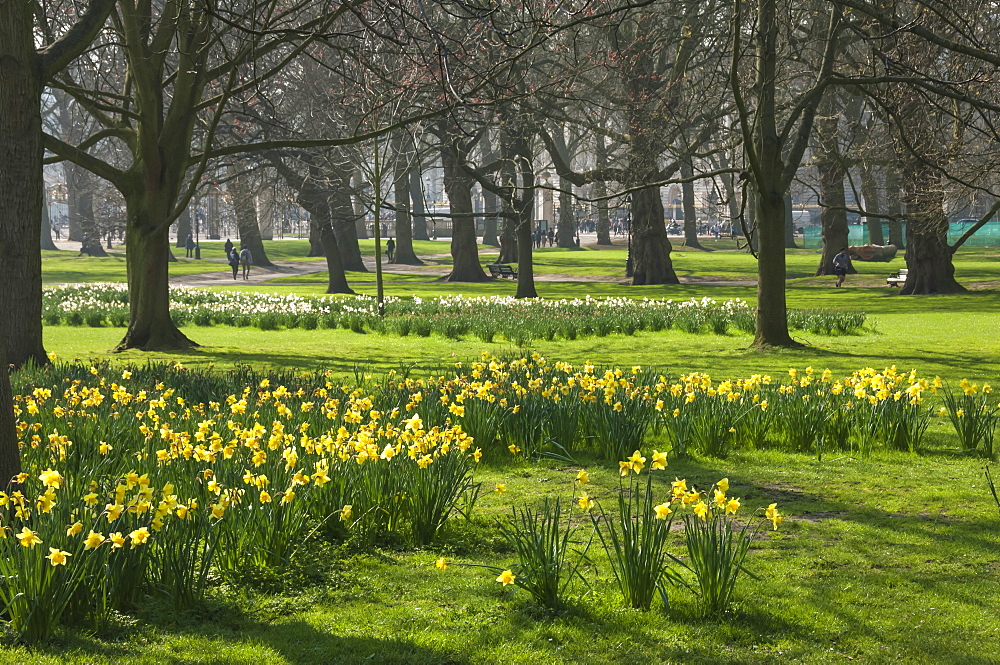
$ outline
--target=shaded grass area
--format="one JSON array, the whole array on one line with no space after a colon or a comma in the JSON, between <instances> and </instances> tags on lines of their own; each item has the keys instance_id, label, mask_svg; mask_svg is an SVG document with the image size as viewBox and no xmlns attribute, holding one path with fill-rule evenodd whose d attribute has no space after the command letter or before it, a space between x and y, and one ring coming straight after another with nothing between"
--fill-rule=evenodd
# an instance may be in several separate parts
<instances>
[{"instance_id":1,"label":"shaded grass area","mask_svg":"<svg viewBox=\"0 0 1000 665\"><path fill-rule=\"evenodd\" d=\"M38 650L6 649L0 657L28 665L55 663L519 663L825 663L846 661L985 665L1000 659L1000 619L994 610L997 600L995 551L1000 544L1000 524L995 505L979 490L980 464L939 449L932 455L883 454L868 460L841 458L819 462L806 456L759 452L718 459L675 461L655 479L658 494L666 494L675 475L704 487L725 475L745 506L758 507L776 501L788 516L778 533L767 532L753 546L747 566L759 579L742 578L734 611L721 621L703 620L686 594L673 593L671 610L642 613L625 609L618 598L602 551L591 548L590 586L576 585L570 607L557 615L534 608L521 591L502 589L488 570L455 565L438 572L432 562L439 555L454 563L512 564L511 554L497 538L492 524L515 503L538 501L544 495L568 496L576 467L554 462L481 468L480 478L488 488L502 481L508 492L483 496L474 521L454 520L438 545L418 552L388 548L366 552L319 541L306 544L292 574L277 583L278 591L266 593L254 586L216 587L204 609L178 615L149 598L140 605L138 626L121 628L109 639L68 631ZM616 471L591 466L590 495L610 505L618 487Z\"/></svg>"}]
</instances>

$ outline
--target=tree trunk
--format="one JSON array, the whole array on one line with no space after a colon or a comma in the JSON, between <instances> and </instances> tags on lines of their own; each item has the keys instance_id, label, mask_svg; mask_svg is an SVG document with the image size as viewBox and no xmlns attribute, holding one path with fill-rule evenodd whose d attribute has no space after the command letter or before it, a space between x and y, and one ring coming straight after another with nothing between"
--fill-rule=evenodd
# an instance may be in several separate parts
<instances>
[{"instance_id":1,"label":"tree trunk","mask_svg":"<svg viewBox=\"0 0 1000 665\"><path fill-rule=\"evenodd\" d=\"M410 190L412 207L413 229L413 239L427 241L429 237L427 230L427 223L426 212L424 204L421 174L421 167L418 160L409 171L410 183Z\"/></svg>"},{"instance_id":2,"label":"tree trunk","mask_svg":"<svg viewBox=\"0 0 1000 665\"><path fill-rule=\"evenodd\" d=\"M610 233L610 221L608 200L604 198L607 194L607 184L602 179L593 183L593 194L597 201L597 221L596 226L597 244L608 246L612 245ZM596 137L595 151L596 167L600 169L607 168L607 149L604 138L601 134Z\"/></svg>"},{"instance_id":3,"label":"tree trunk","mask_svg":"<svg viewBox=\"0 0 1000 665\"><path fill-rule=\"evenodd\" d=\"M178 218L177 223L177 231L175 248L186 248L185 241L190 234L193 239L193 231L191 223L191 218L189 210L185 209Z\"/></svg>"},{"instance_id":4,"label":"tree trunk","mask_svg":"<svg viewBox=\"0 0 1000 665\"><path fill-rule=\"evenodd\" d=\"M41 259L38 228L40 223L43 198L42 156L42 136L40 106L42 86L37 77L33 36L32 3L0 1L0 255L2 262L0 273L0 331L5 349L6 362L0 364L0 409L5 412L0 422L0 473L8 464L7 455L18 456L10 418L11 404L7 363L20 366L30 361L40 364L49 362L42 343L41 305ZM2 383L7 383L7 395L3 394ZM7 480L0 474L0 481L5 485ZM13 441L13 451L7 450Z\"/></svg>"},{"instance_id":5,"label":"tree trunk","mask_svg":"<svg viewBox=\"0 0 1000 665\"><path fill-rule=\"evenodd\" d=\"M252 194L245 175L234 175L227 184L232 196L241 248L249 249L254 266L273 267L273 263L268 259L263 244L259 227L255 202L255 198Z\"/></svg>"},{"instance_id":6,"label":"tree trunk","mask_svg":"<svg viewBox=\"0 0 1000 665\"><path fill-rule=\"evenodd\" d=\"M784 228L785 232L785 248L796 248L794 237L795 229L794 219L792 207L793 206L791 194L786 194L784 202L785 208L785 224Z\"/></svg>"},{"instance_id":7,"label":"tree trunk","mask_svg":"<svg viewBox=\"0 0 1000 665\"><path fill-rule=\"evenodd\" d=\"M363 176L360 172L356 172L350 181L345 181L345 184L349 184L352 194L352 202L354 213L352 220L354 227L354 238L359 239L368 239L369 235L367 229L367 212L363 197L363 193L366 184ZM343 246L343 239L349 239L351 235L345 235L345 229L337 229L335 226L335 231L338 235L338 242ZM344 251L342 247L342 257ZM353 268L347 268L349 271Z\"/></svg>"},{"instance_id":8,"label":"tree trunk","mask_svg":"<svg viewBox=\"0 0 1000 665\"><path fill-rule=\"evenodd\" d=\"M40 246L42 250L58 250L52 239L52 226L49 214L47 198L45 194L43 185L43 199L41 209L40 240Z\"/></svg>"},{"instance_id":9,"label":"tree trunk","mask_svg":"<svg viewBox=\"0 0 1000 665\"><path fill-rule=\"evenodd\" d=\"M452 282L481 282L489 279L484 272L479 260L471 191L474 180L464 172L461 166L462 161L459 150L453 143L455 130L442 120L443 129L442 134L443 143L441 151L444 176L444 185L449 200L452 226L451 253L454 266L445 281Z\"/></svg>"},{"instance_id":10,"label":"tree trunk","mask_svg":"<svg viewBox=\"0 0 1000 665\"><path fill-rule=\"evenodd\" d=\"M321 223L316 219L310 210L309 228L309 248L308 257L314 257L325 256L325 251L321 239Z\"/></svg>"},{"instance_id":11,"label":"tree trunk","mask_svg":"<svg viewBox=\"0 0 1000 665\"><path fill-rule=\"evenodd\" d=\"M331 218L344 270L358 272L369 272L364 263L359 243L358 228L358 215L348 188L347 179L334 183L334 188L329 195Z\"/></svg>"},{"instance_id":12,"label":"tree trunk","mask_svg":"<svg viewBox=\"0 0 1000 665\"><path fill-rule=\"evenodd\" d=\"M663 206L658 185L641 189L633 193L631 232L634 267L633 285L678 284L679 280L673 270L670 255L672 247L666 232Z\"/></svg>"},{"instance_id":13,"label":"tree trunk","mask_svg":"<svg viewBox=\"0 0 1000 665\"><path fill-rule=\"evenodd\" d=\"M964 293L966 289L955 280L952 253L947 241L949 224L944 209L944 194L940 177L935 169L913 159L904 170L904 202L907 213L907 244L905 255L908 271L907 280L899 292L903 295L940 294Z\"/></svg>"},{"instance_id":14,"label":"tree trunk","mask_svg":"<svg viewBox=\"0 0 1000 665\"><path fill-rule=\"evenodd\" d=\"M349 285L343 265L340 259L340 253L331 222L320 223L320 236L323 244L328 270L328 284L326 294L355 294Z\"/></svg>"},{"instance_id":15,"label":"tree trunk","mask_svg":"<svg viewBox=\"0 0 1000 665\"><path fill-rule=\"evenodd\" d=\"M817 169L821 210L821 229L823 245L820 261L815 276L834 275L833 257L848 245L849 233L846 212L846 199L844 181L846 174L839 150L839 117L828 104L827 110L829 114L816 120L817 144L814 161Z\"/></svg>"},{"instance_id":16,"label":"tree trunk","mask_svg":"<svg viewBox=\"0 0 1000 665\"><path fill-rule=\"evenodd\" d=\"M573 185L567 178L559 177L559 211L556 232L557 246L561 248L576 248L576 238L575 217L573 211L573 203L575 198L572 193Z\"/></svg>"},{"instance_id":17,"label":"tree trunk","mask_svg":"<svg viewBox=\"0 0 1000 665\"><path fill-rule=\"evenodd\" d=\"M688 179L693 177L693 165L689 156L681 161L680 171L681 177L685 180L682 184L682 196L685 245L690 248L697 249L704 249L699 242L698 231L698 226L695 203L694 182Z\"/></svg>"},{"instance_id":18,"label":"tree trunk","mask_svg":"<svg viewBox=\"0 0 1000 665\"><path fill-rule=\"evenodd\" d=\"M145 209L142 200L143 192L136 192L127 197L128 224L126 233L130 323L125 336L118 346L118 350L134 349L147 350L182 350L197 346L180 331L170 317L169 308L168 258L169 254L168 226L160 219L153 219L154 213Z\"/></svg>"},{"instance_id":19,"label":"tree trunk","mask_svg":"<svg viewBox=\"0 0 1000 665\"><path fill-rule=\"evenodd\" d=\"M860 168L861 191L864 201L864 211L872 213L878 213L882 212L880 203L878 178L874 166L867 161L863 161ZM865 217L870 245L886 245L882 227L882 220L879 216L869 215Z\"/></svg>"},{"instance_id":20,"label":"tree trunk","mask_svg":"<svg viewBox=\"0 0 1000 665\"><path fill-rule=\"evenodd\" d=\"M902 214L900 195L901 189L898 165L892 159L884 168L884 173L886 189L885 200L885 213L891 217L888 223L889 238L889 244L893 245L900 249L906 249L906 244L901 220Z\"/></svg>"},{"instance_id":21,"label":"tree trunk","mask_svg":"<svg viewBox=\"0 0 1000 665\"><path fill-rule=\"evenodd\" d=\"M409 207L411 197L409 171L406 160L404 155L397 157L394 175L394 194L396 213L395 227L396 245L392 263L407 265L422 265L423 263L415 254L412 241L412 224Z\"/></svg>"}]
</instances>

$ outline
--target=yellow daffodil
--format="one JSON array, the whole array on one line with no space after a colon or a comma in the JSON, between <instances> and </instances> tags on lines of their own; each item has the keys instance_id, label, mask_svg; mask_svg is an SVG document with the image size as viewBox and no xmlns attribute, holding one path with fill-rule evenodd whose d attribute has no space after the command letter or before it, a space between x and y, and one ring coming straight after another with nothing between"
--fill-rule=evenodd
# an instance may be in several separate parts
<instances>
[{"instance_id":1,"label":"yellow daffodil","mask_svg":"<svg viewBox=\"0 0 1000 665\"><path fill-rule=\"evenodd\" d=\"M22 546L30 548L42 542L42 540L38 537L37 533L32 531L27 527L23 527L21 531L16 536L17 539Z\"/></svg>"},{"instance_id":2,"label":"yellow daffodil","mask_svg":"<svg viewBox=\"0 0 1000 665\"><path fill-rule=\"evenodd\" d=\"M707 520L707 514L709 509L707 504L700 500L693 508L693 512L699 517L703 520Z\"/></svg>"},{"instance_id":3,"label":"yellow daffodil","mask_svg":"<svg viewBox=\"0 0 1000 665\"><path fill-rule=\"evenodd\" d=\"M728 492L729 488L729 478L723 478L715 484L718 490L724 493Z\"/></svg>"},{"instance_id":4,"label":"yellow daffodil","mask_svg":"<svg viewBox=\"0 0 1000 665\"><path fill-rule=\"evenodd\" d=\"M594 500L586 493L582 493L578 500L578 504L581 510L589 511L594 508L595 504Z\"/></svg>"},{"instance_id":5,"label":"yellow daffodil","mask_svg":"<svg viewBox=\"0 0 1000 665\"><path fill-rule=\"evenodd\" d=\"M516 577L509 568L502 572L495 580L500 583L505 587L515 582Z\"/></svg>"},{"instance_id":6,"label":"yellow daffodil","mask_svg":"<svg viewBox=\"0 0 1000 665\"><path fill-rule=\"evenodd\" d=\"M340 518L341 521L346 522L350 520L352 516L353 510L353 504L345 504L341 511Z\"/></svg>"},{"instance_id":7,"label":"yellow daffodil","mask_svg":"<svg viewBox=\"0 0 1000 665\"><path fill-rule=\"evenodd\" d=\"M631 456L627 458L631 464L631 469L637 474L641 471L644 466L646 461L645 457L641 455L640 451L636 450Z\"/></svg>"},{"instance_id":8,"label":"yellow daffodil","mask_svg":"<svg viewBox=\"0 0 1000 665\"><path fill-rule=\"evenodd\" d=\"M91 530L84 541L84 549L87 550L94 549L100 546L104 541L104 535L100 533Z\"/></svg>"},{"instance_id":9,"label":"yellow daffodil","mask_svg":"<svg viewBox=\"0 0 1000 665\"><path fill-rule=\"evenodd\" d=\"M652 469L657 470L661 470L666 468L667 464L667 456L665 452L658 452L657 450L653 450L652 455Z\"/></svg>"},{"instance_id":10,"label":"yellow daffodil","mask_svg":"<svg viewBox=\"0 0 1000 665\"><path fill-rule=\"evenodd\" d=\"M670 507L669 503L663 503L654 507L655 515L656 519L664 520L670 515L672 511Z\"/></svg>"},{"instance_id":11,"label":"yellow daffodil","mask_svg":"<svg viewBox=\"0 0 1000 665\"><path fill-rule=\"evenodd\" d=\"M124 546L126 540L124 536L121 532L114 532L110 534L109 539L112 544L113 549L118 549Z\"/></svg>"},{"instance_id":12,"label":"yellow daffodil","mask_svg":"<svg viewBox=\"0 0 1000 665\"><path fill-rule=\"evenodd\" d=\"M727 515L736 513L741 505L739 500L735 498L729 500L726 504L725 509Z\"/></svg>"},{"instance_id":13,"label":"yellow daffodil","mask_svg":"<svg viewBox=\"0 0 1000 665\"><path fill-rule=\"evenodd\" d=\"M149 529L145 527L141 527L128 534L131 541L131 548L135 548L137 546L145 543L148 539L150 535Z\"/></svg>"},{"instance_id":14,"label":"yellow daffodil","mask_svg":"<svg viewBox=\"0 0 1000 665\"><path fill-rule=\"evenodd\" d=\"M582 468L578 473L576 477L576 481L581 484L587 484L589 481L589 475L587 471Z\"/></svg>"},{"instance_id":15,"label":"yellow daffodil","mask_svg":"<svg viewBox=\"0 0 1000 665\"><path fill-rule=\"evenodd\" d=\"M68 527L66 533L67 536L75 536L82 532L83 526L81 522L78 521Z\"/></svg>"},{"instance_id":16,"label":"yellow daffodil","mask_svg":"<svg viewBox=\"0 0 1000 665\"><path fill-rule=\"evenodd\" d=\"M776 508L777 503L771 503L766 510L765 513L766 518L772 522L774 531L777 529L779 524L783 521L783 517Z\"/></svg>"},{"instance_id":17,"label":"yellow daffodil","mask_svg":"<svg viewBox=\"0 0 1000 665\"><path fill-rule=\"evenodd\" d=\"M71 556L71 553L60 550L57 548L49 547L50 554L44 557L50 561L51 566L66 565L68 556Z\"/></svg>"},{"instance_id":18,"label":"yellow daffodil","mask_svg":"<svg viewBox=\"0 0 1000 665\"><path fill-rule=\"evenodd\" d=\"M61 488L65 481L62 475L58 471L51 469L47 469L39 475L39 479L45 486L57 489Z\"/></svg>"},{"instance_id":19,"label":"yellow daffodil","mask_svg":"<svg viewBox=\"0 0 1000 665\"><path fill-rule=\"evenodd\" d=\"M442 570L446 569L448 565L447 560L443 557L441 557L436 560L435 565L437 569Z\"/></svg>"},{"instance_id":20,"label":"yellow daffodil","mask_svg":"<svg viewBox=\"0 0 1000 665\"><path fill-rule=\"evenodd\" d=\"M505 492L507 488L505 484L500 483L496 483L495 486L495 492L499 494L501 494Z\"/></svg>"}]
</instances>

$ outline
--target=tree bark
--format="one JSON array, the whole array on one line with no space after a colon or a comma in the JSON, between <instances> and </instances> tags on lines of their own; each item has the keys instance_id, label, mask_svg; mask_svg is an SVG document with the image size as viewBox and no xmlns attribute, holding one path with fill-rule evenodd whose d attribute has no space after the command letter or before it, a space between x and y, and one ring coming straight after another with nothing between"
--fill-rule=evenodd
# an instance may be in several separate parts
<instances>
[{"instance_id":1,"label":"tree bark","mask_svg":"<svg viewBox=\"0 0 1000 665\"><path fill-rule=\"evenodd\" d=\"M395 229L396 245L392 263L406 265L422 265L423 263L414 252L412 240L412 223L409 206L411 197L408 161L404 155L398 155L394 172L394 197L396 212Z\"/></svg>"},{"instance_id":2,"label":"tree bark","mask_svg":"<svg viewBox=\"0 0 1000 665\"><path fill-rule=\"evenodd\" d=\"M697 217L695 204L694 183L688 179L693 178L693 165L689 156L681 160L680 171L681 177L685 180L682 184L682 200L683 208L685 245L690 248L697 249L704 249L699 242Z\"/></svg>"},{"instance_id":3,"label":"tree bark","mask_svg":"<svg viewBox=\"0 0 1000 665\"><path fill-rule=\"evenodd\" d=\"M124 337L116 349L165 350L180 350L198 346L179 330L170 317L169 310L168 258L169 254L168 226L162 218L162 207L149 210L143 192L131 192L126 198L128 221L126 262L128 273L130 324Z\"/></svg>"},{"instance_id":4,"label":"tree bark","mask_svg":"<svg viewBox=\"0 0 1000 665\"><path fill-rule=\"evenodd\" d=\"M241 247L249 249L253 265L258 266L270 267L274 265L267 257L262 240L257 215L255 200L248 183L245 174L235 175L231 169L230 173L233 177L229 180L228 187L232 196Z\"/></svg>"},{"instance_id":5,"label":"tree bark","mask_svg":"<svg viewBox=\"0 0 1000 665\"><path fill-rule=\"evenodd\" d=\"M343 180L338 183L334 180L334 189L329 194L331 217L334 233L335 233L342 263L345 270L357 272L369 272L364 263L359 243L358 228L358 214L353 202L347 180Z\"/></svg>"},{"instance_id":6,"label":"tree bark","mask_svg":"<svg viewBox=\"0 0 1000 665\"><path fill-rule=\"evenodd\" d=\"M792 197L790 193L786 193L784 202L785 206L785 248L796 248L794 237L795 229L793 211Z\"/></svg>"},{"instance_id":7,"label":"tree bark","mask_svg":"<svg viewBox=\"0 0 1000 665\"><path fill-rule=\"evenodd\" d=\"M419 240L426 241L430 239L428 234L426 212L424 204L421 174L421 167L418 160L409 171L413 226L413 240Z\"/></svg>"},{"instance_id":8,"label":"tree bark","mask_svg":"<svg viewBox=\"0 0 1000 665\"><path fill-rule=\"evenodd\" d=\"M193 239L193 231L189 209L185 209L178 218L177 223L177 234L175 247L180 248L186 248L185 241L190 234Z\"/></svg>"},{"instance_id":9,"label":"tree bark","mask_svg":"<svg viewBox=\"0 0 1000 665\"><path fill-rule=\"evenodd\" d=\"M632 194L632 216L631 231L634 268L633 285L678 284L679 280L673 270L670 255L672 248L666 232L663 207L658 186L644 187Z\"/></svg>"},{"instance_id":10,"label":"tree bark","mask_svg":"<svg viewBox=\"0 0 1000 665\"><path fill-rule=\"evenodd\" d=\"M575 240L576 228L573 210L574 197L572 192L573 186L572 182L566 178L559 176L559 210L556 234L557 246L561 248L576 248Z\"/></svg>"},{"instance_id":11,"label":"tree bark","mask_svg":"<svg viewBox=\"0 0 1000 665\"><path fill-rule=\"evenodd\" d=\"M368 239L366 208L363 199L362 194L366 184L363 176L361 172L356 172L351 180L345 182L352 192L352 202L354 213L352 220L354 227L354 237L357 239ZM348 239L349 241L350 236L344 234L344 229L340 229L334 228L338 235L338 241L343 245L342 239Z\"/></svg>"},{"instance_id":12,"label":"tree bark","mask_svg":"<svg viewBox=\"0 0 1000 665\"><path fill-rule=\"evenodd\" d=\"M463 149L455 145L454 141L458 140L455 129L442 120L442 145L441 152L444 175L444 185L449 200L452 226L451 253L454 266L445 281L452 282L481 282L489 279L483 270L479 260L471 191L474 181L460 166L464 161Z\"/></svg>"},{"instance_id":13,"label":"tree bark","mask_svg":"<svg viewBox=\"0 0 1000 665\"><path fill-rule=\"evenodd\" d=\"M42 341L41 306L41 259L38 228L40 223L43 196L42 159L42 134L40 108L42 84L38 74L33 39L33 19L31 2L0 0L0 254L3 264L0 276L0 331L5 349L6 362L0 366L4 381L8 381L7 362L19 367L27 362L48 363ZM7 451L13 431L6 415L0 422L0 450ZM10 396L0 394L0 410L11 411ZM0 458L0 472L5 461ZM13 455L18 455L15 442Z\"/></svg>"},{"instance_id":14,"label":"tree bark","mask_svg":"<svg viewBox=\"0 0 1000 665\"><path fill-rule=\"evenodd\" d=\"M908 270L907 280L899 292L903 295L941 294L963 293L967 290L955 280L952 253L947 241L949 224L944 208L944 194L940 177L934 168L913 160L903 172L904 203L907 213L905 258Z\"/></svg>"},{"instance_id":15,"label":"tree bark","mask_svg":"<svg viewBox=\"0 0 1000 665\"><path fill-rule=\"evenodd\" d=\"M47 197L44 190L44 182L43 185L43 199L41 209L40 240L40 246L42 250L58 250L52 239L52 226L49 214Z\"/></svg>"},{"instance_id":16,"label":"tree bark","mask_svg":"<svg viewBox=\"0 0 1000 665\"><path fill-rule=\"evenodd\" d=\"M885 190L885 213L891 217L888 223L888 242L900 249L906 249L906 244L901 220L902 214L900 195L901 187L898 166L894 159L884 166Z\"/></svg>"},{"instance_id":17,"label":"tree bark","mask_svg":"<svg viewBox=\"0 0 1000 665\"><path fill-rule=\"evenodd\" d=\"M839 148L839 114L833 112L832 104L828 104L826 109L828 114L816 120L816 130L817 144L814 160L818 172L819 194L821 209L821 229L823 245L820 261L815 276L834 275L833 258L842 249L848 246L849 232L846 213L846 199L844 181L846 174Z\"/></svg>"},{"instance_id":18,"label":"tree bark","mask_svg":"<svg viewBox=\"0 0 1000 665\"><path fill-rule=\"evenodd\" d=\"M864 201L864 211L872 213L881 213L882 209L879 193L879 182L874 166L867 161L863 161L860 167L861 190ZM882 218L874 215L867 215L865 219L870 245L886 245L882 227Z\"/></svg>"},{"instance_id":19,"label":"tree bark","mask_svg":"<svg viewBox=\"0 0 1000 665\"><path fill-rule=\"evenodd\" d=\"M596 200L597 215L596 232L598 245L608 246L612 245L610 233L610 221L608 200L604 198L607 194L607 183L601 179L593 183L593 193ZM595 156L597 169L606 169L608 164L607 147L603 135L596 135Z\"/></svg>"}]
</instances>

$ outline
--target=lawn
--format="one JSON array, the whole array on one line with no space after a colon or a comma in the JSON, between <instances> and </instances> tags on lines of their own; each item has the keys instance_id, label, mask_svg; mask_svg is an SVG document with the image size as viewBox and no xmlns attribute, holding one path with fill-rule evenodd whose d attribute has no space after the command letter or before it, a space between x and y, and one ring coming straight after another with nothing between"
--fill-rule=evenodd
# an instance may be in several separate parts
<instances>
[{"instance_id":1,"label":"lawn","mask_svg":"<svg viewBox=\"0 0 1000 665\"><path fill-rule=\"evenodd\" d=\"M607 558L596 540L590 547L585 583L574 584L568 608L554 613L536 606L522 590L501 587L488 569L453 564L514 565L514 554L498 535L497 520L508 518L511 508L556 495L571 505L573 479L581 466L590 470L590 494L609 508L619 494L618 468L584 453L525 462L489 462L476 471L486 490L471 521L454 516L438 543L418 549L390 539L374 548L317 536L304 539L291 564L279 571L248 571L246 579L212 579L207 599L195 609L176 613L166 599L151 593L104 631L68 628L37 648L2 647L0 661L15 663L517 663L829 663L834 662L983 664L1000 662L1000 589L997 584L1000 513L985 485L984 460L962 455L947 420L934 416L920 454L887 452L817 456L769 449L673 460L653 478L663 493L676 476L705 488L724 476L749 510L777 502L787 517L778 532L765 531L753 545L734 606L722 619L701 618L690 595L674 590L670 609L630 610L617 593ZM903 264L861 264L844 289L833 289L830 279L812 277L816 253L789 253L789 307L864 310L871 323L861 334L829 337L796 332L801 350L749 351L750 336L663 332L535 342L527 349L502 341L488 345L476 338L405 337L338 330L261 330L247 328L184 326L185 333L202 346L184 353L108 352L124 334L122 328L46 326L45 345L59 360L137 365L162 361L197 369L329 369L346 385L366 374L379 381L392 370L419 376L442 375L486 352L508 358L534 352L578 366L655 367L672 377L698 370L719 379L762 373L785 378L789 368L829 368L839 377L863 367L917 369L921 376L1000 383L999 266L996 257L977 249L956 255L958 280L983 287L961 296L904 297L884 285L884 275ZM608 296L753 300L753 259L734 250L674 253L676 271L693 281L679 286L632 287L612 282L538 281L538 292L545 298ZM541 250L536 254L539 274L598 276L618 275L626 253L621 249ZM432 282L422 275L387 274L387 294L402 296L514 294L515 284L503 281L469 285ZM113 281L114 265L124 273L122 258L81 259L79 267L66 252L45 255L46 275L77 275L78 281ZM319 295L324 285L273 283L235 288ZM280 260L297 260L306 241L274 241ZM351 275L358 292L372 294L374 275ZM439 254L446 243L422 243L418 252ZM439 556L453 563L444 571L433 566ZM669 446L662 438L648 441L647 449ZM170 269L197 268L195 261L181 261ZM577 512L574 522L586 529L590 522ZM670 550L681 555L679 533Z\"/></svg>"}]
</instances>

